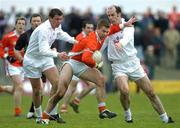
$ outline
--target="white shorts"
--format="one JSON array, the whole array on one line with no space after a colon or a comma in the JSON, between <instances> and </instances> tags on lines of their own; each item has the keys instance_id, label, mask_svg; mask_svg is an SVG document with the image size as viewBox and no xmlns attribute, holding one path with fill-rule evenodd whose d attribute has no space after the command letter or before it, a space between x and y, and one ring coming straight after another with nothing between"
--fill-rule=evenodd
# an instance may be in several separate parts
<instances>
[{"instance_id":1,"label":"white shorts","mask_svg":"<svg viewBox=\"0 0 180 128\"><path fill-rule=\"evenodd\" d=\"M146 74L144 70L140 64L140 62L138 58L136 58L131 60L130 60L123 63L121 62L117 62L117 61L112 63L111 65L112 67L112 71L115 79L119 76L128 76L130 79L135 81L145 76Z\"/></svg>"},{"instance_id":2,"label":"white shorts","mask_svg":"<svg viewBox=\"0 0 180 128\"><path fill-rule=\"evenodd\" d=\"M17 67L12 65L8 62L6 60L5 64L6 62L6 67L5 68L6 74L7 76L20 75L22 80L24 80L24 72L23 67Z\"/></svg>"},{"instance_id":3,"label":"white shorts","mask_svg":"<svg viewBox=\"0 0 180 128\"><path fill-rule=\"evenodd\" d=\"M80 79L74 75L73 74L72 80L77 81L81 80Z\"/></svg>"},{"instance_id":4,"label":"white shorts","mask_svg":"<svg viewBox=\"0 0 180 128\"><path fill-rule=\"evenodd\" d=\"M83 73L89 68L91 67L89 67L85 64L75 60L71 59L69 60L64 62L65 65L67 63L71 65L73 72L73 76L74 74L77 78L78 77Z\"/></svg>"},{"instance_id":5,"label":"white shorts","mask_svg":"<svg viewBox=\"0 0 180 128\"><path fill-rule=\"evenodd\" d=\"M46 70L51 68L54 67L55 67L54 61L53 58L49 57L36 58L24 56L26 57L24 57L23 66L25 74L26 77L31 78L41 78L42 74L42 72L46 71Z\"/></svg>"},{"instance_id":6,"label":"white shorts","mask_svg":"<svg viewBox=\"0 0 180 128\"><path fill-rule=\"evenodd\" d=\"M56 66L58 69L58 70L61 69L62 65L63 65L63 61L58 58L54 58L54 62Z\"/></svg>"},{"instance_id":7,"label":"white shorts","mask_svg":"<svg viewBox=\"0 0 180 128\"><path fill-rule=\"evenodd\" d=\"M59 60L61 59L55 58L54 60L55 64L59 71L60 73L61 69L62 65L63 65L63 61ZM73 74L72 80L77 81L81 80L80 79L74 75Z\"/></svg>"}]
</instances>

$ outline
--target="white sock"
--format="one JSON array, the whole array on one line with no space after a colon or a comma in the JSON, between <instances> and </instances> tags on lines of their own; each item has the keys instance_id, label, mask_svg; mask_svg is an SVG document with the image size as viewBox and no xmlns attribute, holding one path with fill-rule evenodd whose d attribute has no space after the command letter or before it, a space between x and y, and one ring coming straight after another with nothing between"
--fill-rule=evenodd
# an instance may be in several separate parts
<instances>
[{"instance_id":1,"label":"white sock","mask_svg":"<svg viewBox=\"0 0 180 128\"><path fill-rule=\"evenodd\" d=\"M130 108L129 109L125 111L125 120L128 121L132 120L132 116Z\"/></svg>"},{"instance_id":2,"label":"white sock","mask_svg":"<svg viewBox=\"0 0 180 128\"><path fill-rule=\"evenodd\" d=\"M106 106L106 103L104 102L102 102L98 104L98 107Z\"/></svg>"},{"instance_id":3,"label":"white sock","mask_svg":"<svg viewBox=\"0 0 180 128\"><path fill-rule=\"evenodd\" d=\"M166 112L160 115L161 120L165 123L168 123L169 118L168 117Z\"/></svg>"},{"instance_id":4,"label":"white sock","mask_svg":"<svg viewBox=\"0 0 180 128\"><path fill-rule=\"evenodd\" d=\"M58 105L60 104L57 104L49 114L52 115L56 115L57 113Z\"/></svg>"},{"instance_id":5,"label":"white sock","mask_svg":"<svg viewBox=\"0 0 180 128\"><path fill-rule=\"evenodd\" d=\"M42 109L41 105L37 108L34 107L35 112L37 116L38 117L40 117L38 118L42 117Z\"/></svg>"}]
</instances>

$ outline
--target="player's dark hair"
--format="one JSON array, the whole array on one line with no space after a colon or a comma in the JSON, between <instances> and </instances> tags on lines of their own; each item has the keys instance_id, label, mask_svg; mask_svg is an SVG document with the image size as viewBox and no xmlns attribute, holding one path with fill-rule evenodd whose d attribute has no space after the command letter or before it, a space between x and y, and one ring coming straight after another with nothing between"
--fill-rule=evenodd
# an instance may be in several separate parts
<instances>
[{"instance_id":1,"label":"player's dark hair","mask_svg":"<svg viewBox=\"0 0 180 128\"><path fill-rule=\"evenodd\" d=\"M40 14L36 13L32 14L32 16L30 18L30 24L32 19L32 18L36 17L40 17L40 18L42 22L42 18Z\"/></svg>"},{"instance_id":2,"label":"player's dark hair","mask_svg":"<svg viewBox=\"0 0 180 128\"><path fill-rule=\"evenodd\" d=\"M113 6L115 7L117 14L118 14L122 12L121 9L121 7L116 5Z\"/></svg>"},{"instance_id":3,"label":"player's dark hair","mask_svg":"<svg viewBox=\"0 0 180 128\"><path fill-rule=\"evenodd\" d=\"M108 20L104 19L100 19L99 21L98 19L97 25L97 29L99 29L104 26L104 27L109 28L110 26L110 24Z\"/></svg>"},{"instance_id":4,"label":"player's dark hair","mask_svg":"<svg viewBox=\"0 0 180 128\"><path fill-rule=\"evenodd\" d=\"M56 8L52 9L51 9L48 16L52 18L54 18L55 15L62 16L63 14L63 13L60 9Z\"/></svg>"},{"instance_id":5,"label":"player's dark hair","mask_svg":"<svg viewBox=\"0 0 180 128\"><path fill-rule=\"evenodd\" d=\"M17 19L16 17L15 26L19 20L24 20L26 25L26 21L25 17L18 17Z\"/></svg>"},{"instance_id":6,"label":"player's dark hair","mask_svg":"<svg viewBox=\"0 0 180 128\"><path fill-rule=\"evenodd\" d=\"M85 28L86 26L86 24L94 24L90 21L88 20L84 20L86 21L83 21L82 26L82 28Z\"/></svg>"}]
</instances>

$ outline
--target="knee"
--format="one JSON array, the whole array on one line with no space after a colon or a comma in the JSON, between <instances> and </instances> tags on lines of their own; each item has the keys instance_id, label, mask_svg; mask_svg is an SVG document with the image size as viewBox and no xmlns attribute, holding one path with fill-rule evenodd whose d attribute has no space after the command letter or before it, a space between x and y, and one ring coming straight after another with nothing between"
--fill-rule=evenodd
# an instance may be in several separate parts
<instances>
[{"instance_id":1,"label":"knee","mask_svg":"<svg viewBox=\"0 0 180 128\"><path fill-rule=\"evenodd\" d=\"M21 85L16 85L14 89L14 91L18 92L16 91L21 92L23 91L23 86Z\"/></svg>"},{"instance_id":2,"label":"knee","mask_svg":"<svg viewBox=\"0 0 180 128\"><path fill-rule=\"evenodd\" d=\"M61 89L57 91L56 94L55 94L57 99L61 99L65 94L66 90L65 89Z\"/></svg>"},{"instance_id":3,"label":"knee","mask_svg":"<svg viewBox=\"0 0 180 128\"><path fill-rule=\"evenodd\" d=\"M124 89L120 91L121 96L129 96L129 90L128 89Z\"/></svg>"},{"instance_id":4,"label":"knee","mask_svg":"<svg viewBox=\"0 0 180 128\"><path fill-rule=\"evenodd\" d=\"M52 84L55 86L58 86L59 82L59 78L55 78L57 79L54 79Z\"/></svg>"},{"instance_id":5,"label":"knee","mask_svg":"<svg viewBox=\"0 0 180 128\"><path fill-rule=\"evenodd\" d=\"M129 90L128 85L126 86L123 84L119 85L121 84L117 85L120 92L121 96L129 96Z\"/></svg>"},{"instance_id":6,"label":"knee","mask_svg":"<svg viewBox=\"0 0 180 128\"><path fill-rule=\"evenodd\" d=\"M40 95L42 91L41 87L39 86L32 86L34 96L35 95L36 96L40 96Z\"/></svg>"},{"instance_id":7,"label":"knee","mask_svg":"<svg viewBox=\"0 0 180 128\"><path fill-rule=\"evenodd\" d=\"M67 86L65 85L69 84L65 81L61 81L61 83L58 87L57 91L56 92L56 96L59 97L63 97L64 96L67 89Z\"/></svg>"},{"instance_id":8,"label":"knee","mask_svg":"<svg viewBox=\"0 0 180 128\"><path fill-rule=\"evenodd\" d=\"M32 86L33 91L40 91L42 89L40 85L38 86L39 85L35 86Z\"/></svg>"},{"instance_id":9,"label":"knee","mask_svg":"<svg viewBox=\"0 0 180 128\"><path fill-rule=\"evenodd\" d=\"M33 90L33 92L34 96L38 97L41 96L41 90L36 88L36 89Z\"/></svg>"},{"instance_id":10,"label":"knee","mask_svg":"<svg viewBox=\"0 0 180 128\"><path fill-rule=\"evenodd\" d=\"M147 93L146 93L149 98L154 99L156 96L153 90L149 90L151 91L147 91Z\"/></svg>"},{"instance_id":11,"label":"knee","mask_svg":"<svg viewBox=\"0 0 180 128\"><path fill-rule=\"evenodd\" d=\"M96 82L97 81L96 85L100 85L98 86L103 87L105 86L105 79L103 75L101 75L97 78Z\"/></svg>"}]
</instances>

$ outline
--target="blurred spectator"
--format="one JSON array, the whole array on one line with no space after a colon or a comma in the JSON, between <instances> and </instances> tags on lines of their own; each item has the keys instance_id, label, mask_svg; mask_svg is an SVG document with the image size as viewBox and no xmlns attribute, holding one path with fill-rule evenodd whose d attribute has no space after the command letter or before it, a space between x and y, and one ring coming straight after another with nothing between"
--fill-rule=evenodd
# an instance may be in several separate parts
<instances>
[{"instance_id":1,"label":"blurred spectator","mask_svg":"<svg viewBox=\"0 0 180 128\"><path fill-rule=\"evenodd\" d=\"M175 27L176 27L176 28L179 32L180 34L180 15L177 19L177 23Z\"/></svg>"},{"instance_id":2,"label":"blurred spectator","mask_svg":"<svg viewBox=\"0 0 180 128\"><path fill-rule=\"evenodd\" d=\"M152 44L154 48L154 54L156 58L156 63L159 67L160 65L160 61L163 51L163 45L164 45L161 34L160 29L156 27L156 29L155 27L153 31Z\"/></svg>"},{"instance_id":3,"label":"blurred spectator","mask_svg":"<svg viewBox=\"0 0 180 128\"><path fill-rule=\"evenodd\" d=\"M7 22L5 18L4 12L2 11L0 11L0 40L1 40L6 26Z\"/></svg>"},{"instance_id":4,"label":"blurred spectator","mask_svg":"<svg viewBox=\"0 0 180 128\"><path fill-rule=\"evenodd\" d=\"M147 47L147 46L152 45L153 45L153 40L154 32L154 28L153 24L149 24L149 26L147 26L147 30L143 32L142 33L142 42L143 50L145 51Z\"/></svg>"},{"instance_id":5,"label":"blurred spectator","mask_svg":"<svg viewBox=\"0 0 180 128\"><path fill-rule=\"evenodd\" d=\"M180 37L179 33L175 28L173 23L171 22L170 21L169 26L168 31L167 29L163 35L163 37L165 48L165 52L164 61L163 65L167 68L175 68L176 59L177 55L177 46L180 41Z\"/></svg>"},{"instance_id":6,"label":"blurred spectator","mask_svg":"<svg viewBox=\"0 0 180 128\"><path fill-rule=\"evenodd\" d=\"M142 30L140 28L140 23L138 22L137 21L134 25L135 29L134 36L134 45L137 51L137 56L140 60L141 61L145 60L144 59L143 45L141 44L143 43L142 40Z\"/></svg>"},{"instance_id":7,"label":"blurred spectator","mask_svg":"<svg viewBox=\"0 0 180 128\"><path fill-rule=\"evenodd\" d=\"M98 20L93 13L91 7L88 7L86 11L85 12L82 17L83 21L89 21L95 25L96 25L96 21Z\"/></svg>"},{"instance_id":8,"label":"blurred spectator","mask_svg":"<svg viewBox=\"0 0 180 128\"><path fill-rule=\"evenodd\" d=\"M7 21L8 27L9 32L10 31L14 28L14 24L16 20L16 10L15 6L12 6L11 9L10 13L8 15L8 23Z\"/></svg>"},{"instance_id":9,"label":"blurred spectator","mask_svg":"<svg viewBox=\"0 0 180 128\"><path fill-rule=\"evenodd\" d=\"M177 7L174 5L172 8L172 12L169 13L168 16L169 21L173 23L174 26L176 26L178 21L178 17L180 17L180 12L177 11Z\"/></svg>"},{"instance_id":10,"label":"blurred spectator","mask_svg":"<svg viewBox=\"0 0 180 128\"><path fill-rule=\"evenodd\" d=\"M30 21L30 17L31 17L33 12L32 8L28 8L27 13L24 14L26 15L24 15L26 19L26 21ZM29 22L25 22L27 23L26 26L26 30L30 28L31 27L31 23Z\"/></svg>"},{"instance_id":11,"label":"blurred spectator","mask_svg":"<svg viewBox=\"0 0 180 128\"><path fill-rule=\"evenodd\" d=\"M40 14L42 18L42 21L45 21L47 19L47 15L44 13L44 9L45 8L41 7L40 6L38 14Z\"/></svg>"},{"instance_id":12,"label":"blurred spectator","mask_svg":"<svg viewBox=\"0 0 180 128\"><path fill-rule=\"evenodd\" d=\"M150 16L149 12L145 12L143 15L143 17L141 21L140 20L140 24L142 32L144 32L148 30L150 26L153 26L153 22L154 22L152 17L152 13Z\"/></svg>"},{"instance_id":13,"label":"blurred spectator","mask_svg":"<svg viewBox=\"0 0 180 128\"><path fill-rule=\"evenodd\" d=\"M180 69L180 42L177 46L177 55L176 68L179 69Z\"/></svg>"},{"instance_id":14,"label":"blurred spectator","mask_svg":"<svg viewBox=\"0 0 180 128\"><path fill-rule=\"evenodd\" d=\"M124 18L125 22L126 21L129 19L127 15L124 11L122 5L121 8L121 17Z\"/></svg>"},{"instance_id":15,"label":"blurred spectator","mask_svg":"<svg viewBox=\"0 0 180 128\"><path fill-rule=\"evenodd\" d=\"M161 28L160 29L161 34L163 34L164 31L167 30L168 26L168 19L166 17L165 13L162 11L158 11L157 14L158 17L157 18L155 21L155 27Z\"/></svg>"},{"instance_id":16,"label":"blurred spectator","mask_svg":"<svg viewBox=\"0 0 180 128\"><path fill-rule=\"evenodd\" d=\"M153 15L151 7L148 7L147 10L147 14L150 19L154 22L155 20L154 13Z\"/></svg>"},{"instance_id":17,"label":"blurred spectator","mask_svg":"<svg viewBox=\"0 0 180 128\"><path fill-rule=\"evenodd\" d=\"M106 14L106 7L105 9L104 7L103 12L99 17L99 19L107 19L108 21L108 18Z\"/></svg>"},{"instance_id":18,"label":"blurred spectator","mask_svg":"<svg viewBox=\"0 0 180 128\"><path fill-rule=\"evenodd\" d=\"M154 74L156 63L156 57L154 55L154 46L153 45L149 45L146 50L145 54L145 58L144 63L147 67L148 70L146 72L150 80L153 80L154 78Z\"/></svg>"},{"instance_id":19,"label":"blurred spectator","mask_svg":"<svg viewBox=\"0 0 180 128\"><path fill-rule=\"evenodd\" d=\"M80 13L78 9L75 9L73 6L71 9L71 13L66 17L69 19L69 27L70 31L69 32L71 33L68 33L72 36L75 36L79 33L81 32L82 25L81 27L82 23L82 18L80 17Z\"/></svg>"}]
</instances>

